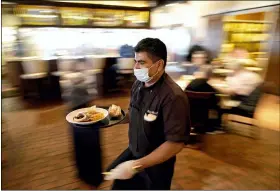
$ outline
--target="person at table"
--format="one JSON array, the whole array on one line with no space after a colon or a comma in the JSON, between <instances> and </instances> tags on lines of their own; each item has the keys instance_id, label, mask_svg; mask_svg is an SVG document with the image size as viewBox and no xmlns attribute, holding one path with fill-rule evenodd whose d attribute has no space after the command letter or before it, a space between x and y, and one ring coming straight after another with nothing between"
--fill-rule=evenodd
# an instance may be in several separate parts
<instances>
[{"instance_id":1,"label":"person at table","mask_svg":"<svg viewBox=\"0 0 280 191\"><path fill-rule=\"evenodd\" d=\"M197 45L196 45L191 48L187 57L187 61L194 65L187 67L187 71L186 75L193 75L194 73L194 72L198 71L200 66L207 64L208 55L206 49L204 47Z\"/></svg>"},{"instance_id":2,"label":"person at table","mask_svg":"<svg viewBox=\"0 0 280 191\"><path fill-rule=\"evenodd\" d=\"M224 88L219 89L220 92L231 95L234 100L240 101L240 104L238 106L231 109L230 113L238 114L242 114L243 116L252 117L259 99L261 91L260 87L263 82L262 78L258 74L248 70L244 68L245 61L249 59L243 55L247 55L247 50L238 48L234 50L233 55L237 55L237 57L232 59L227 65L227 68L233 71L229 76L227 76L225 80L229 88L224 89Z\"/></svg>"},{"instance_id":3,"label":"person at table","mask_svg":"<svg viewBox=\"0 0 280 191\"><path fill-rule=\"evenodd\" d=\"M185 93L186 91L201 92L211 92L214 94L213 95L210 99L210 109L212 109L218 111L220 110L219 105L218 106L219 101L218 97L215 95L218 93L208 82L212 75L212 67L209 65L205 65L200 67L199 71L198 71L194 73L195 79L193 79L185 89ZM215 122L214 123L208 127L207 132L216 133L220 133L221 128L219 127L221 126L220 121L222 120L218 119L216 119L211 121Z\"/></svg>"},{"instance_id":4,"label":"person at table","mask_svg":"<svg viewBox=\"0 0 280 191\"><path fill-rule=\"evenodd\" d=\"M216 97L216 93L218 93L208 82L212 75L212 67L209 65L205 65L200 67L199 71L195 72L194 75L195 79L192 80L185 89L185 93L186 91L203 92L210 92L214 93L212 99L211 103L211 108L215 108L215 110L218 106L219 99Z\"/></svg>"},{"instance_id":5,"label":"person at table","mask_svg":"<svg viewBox=\"0 0 280 191\"><path fill-rule=\"evenodd\" d=\"M194 78L188 85L185 90L186 91L204 92L216 92L216 91L208 82L208 81L212 75L212 70L211 66L207 65L209 66L204 65L206 66L202 66L198 69L200 70L194 73L195 80Z\"/></svg>"},{"instance_id":6,"label":"person at table","mask_svg":"<svg viewBox=\"0 0 280 191\"><path fill-rule=\"evenodd\" d=\"M129 146L109 167L107 171L111 172L105 176L105 180L115 180L111 189L125 190L126 189L135 189L139 190L144 189L170 189L177 154L181 151L189 135L190 129L190 122L189 105L186 95L181 89L170 77L165 71L167 56L167 50L165 44L160 40L156 38L145 38L139 42L135 48L135 61L134 74L137 79L132 87L129 111Z\"/></svg>"}]
</instances>

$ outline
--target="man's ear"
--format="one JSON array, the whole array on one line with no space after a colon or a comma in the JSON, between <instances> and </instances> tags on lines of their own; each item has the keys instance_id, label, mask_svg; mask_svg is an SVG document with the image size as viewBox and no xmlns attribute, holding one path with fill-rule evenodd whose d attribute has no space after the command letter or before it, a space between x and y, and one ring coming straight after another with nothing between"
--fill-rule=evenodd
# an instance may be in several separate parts
<instances>
[{"instance_id":1,"label":"man's ear","mask_svg":"<svg viewBox=\"0 0 280 191\"><path fill-rule=\"evenodd\" d=\"M162 60L159 60L159 64L160 64L159 68L162 70L164 70L165 66L164 65L164 60L160 59Z\"/></svg>"}]
</instances>

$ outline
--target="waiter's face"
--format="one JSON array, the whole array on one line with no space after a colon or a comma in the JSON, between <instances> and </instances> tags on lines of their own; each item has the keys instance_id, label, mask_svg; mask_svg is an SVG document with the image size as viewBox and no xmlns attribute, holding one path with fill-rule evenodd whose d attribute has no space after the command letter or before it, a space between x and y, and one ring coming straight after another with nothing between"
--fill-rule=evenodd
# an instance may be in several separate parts
<instances>
[{"instance_id":1,"label":"waiter's face","mask_svg":"<svg viewBox=\"0 0 280 191\"><path fill-rule=\"evenodd\" d=\"M159 60L155 62L149 57L147 52L136 52L135 55L135 64L134 68L136 69L149 68L149 76L152 76L157 73L157 72L162 70L164 64L162 59Z\"/></svg>"}]
</instances>

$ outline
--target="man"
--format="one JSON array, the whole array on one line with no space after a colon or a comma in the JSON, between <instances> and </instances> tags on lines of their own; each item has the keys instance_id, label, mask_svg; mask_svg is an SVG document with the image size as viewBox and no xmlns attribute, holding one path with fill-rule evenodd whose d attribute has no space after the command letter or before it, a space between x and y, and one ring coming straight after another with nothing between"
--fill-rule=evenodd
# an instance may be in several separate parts
<instances>
[{"instance_id":1,"label":"man","mask_svg":"<svg viewBox=\"0 0 280 191\"><path fill-rule=\"evenodd\" d=\"M165 44L158 39L147 38L140 41L135 48L135 62L134 73L137 79L132 88L129 112L130 121L129 124L129 146L116 160L107 170L111 170L105 178L108 180L115 180L112 189L124 190L127 189L170 189L176 158L176 154L181 151L189 135L190 128L188 99L185 94L177 84L165 73L165 69L167 57L167 52Z\"/></svg>"},{"instance_id":2,"label":"man","mask_svg":"<svg viewBox=\"0 0 280 191\"><path fill-rule=\"evenodd\" d=\"M233 71L226 79L228 87L227 89L220 89L221 92L231 95L234 99L240 101L240 103L238 106L234 107L229 111L226 112L235 114L239 114L248 117L253 117L254 112L261 93L260 85L264 82L258 74L248 70L242 67L249 62L255 62L248 58L248 54L247 50L240 48L236 48L233 52L231 58L226 66Z\"/></svg>"}]
</instances>

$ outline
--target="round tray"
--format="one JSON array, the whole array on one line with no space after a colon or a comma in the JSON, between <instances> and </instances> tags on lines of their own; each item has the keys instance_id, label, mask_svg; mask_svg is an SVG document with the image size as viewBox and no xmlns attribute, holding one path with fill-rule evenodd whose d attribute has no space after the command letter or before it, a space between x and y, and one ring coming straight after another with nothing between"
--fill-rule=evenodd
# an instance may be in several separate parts
<instances>
[{"instance_id":1,"label":"round tray","mask_svg":"<svg viewBox=\"0 0 280 191\"><path fill-rule=\"evenodd\" d=\"M122 116L121 116L117 118L113 117L115 118L110 117L109 115L104 119L98 122L93 124L86 125L70 124L73 126L80 128L106 128L117 124L121 122L125 119L126 115L124 111L125 110L121 110ZM96 107L102 108L108 110L109 108L110 107L102 106L98 106Z\"/></svg>"}]
</instances>

